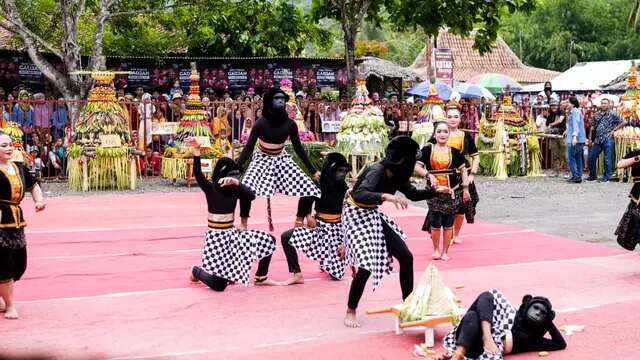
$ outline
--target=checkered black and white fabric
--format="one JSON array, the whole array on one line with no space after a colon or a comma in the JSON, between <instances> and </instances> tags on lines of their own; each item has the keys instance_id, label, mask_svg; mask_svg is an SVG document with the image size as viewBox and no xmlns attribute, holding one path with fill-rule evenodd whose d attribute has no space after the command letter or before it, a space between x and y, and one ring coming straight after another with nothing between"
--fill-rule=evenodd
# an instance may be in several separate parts
<instances>
[{"instance_id":1,"label":"checkered black and white fabric","mask_svg":"<svg viewBox=\"0 0 640 360\"><path fill-rule=\"evenodd\" d=\"M343 243L342 227L341 223L327 223L317 219L317 226L314 228L309 228L301 227L295 228L292 236L289 242L293 247L302 251L308 257L319 262L321 269L332 275L335 278L340 279L344 278L346 263L345 259L340 257L338 251L339 246Z\"/></svg>"},{"instance_id":2,"label":"checkered black and white fabric","mask_svg":"<svg viewBox=\"0 0 640 360\"><path fill-rule=\"evenodd\" d=\"M498 289L491 289L488 291L492 294L494 301L494 310L492 320L492 336L495 343L502 353L504 350L504 346L503 339L506 335L513 327L516 314L516 310ZM456 347L455 333L458 327L455 327L443 340L443 347L451 354L455 351ZM498 355L484 353L476 360L502 360L503 358L502 354ZM465 360L474 360L474 359L465 357Z\"/></svg>"},{"instance_id":3,"label":"checkered black and white fabric","mask_svg":"<svg viewBox=\"0 0 640 360\"><path fill-rule=\"evenodd\" d=\"M251 263L270 255L275 251L275 239L272 235L260 230L250 230L240 231L234 227L229 229L209 229L205 236L205 243L202 258L202 267L210 273L230 281L243 283L248 286L250 275Z\"/></svg>"},{"instance_id":4,"label":"checkered black and white fabric","mask_svg":"<svg viewBox=\"0 0 640 360\"><path fill-rule=\"evenodd\" d=\"M268 155L258 150L254 152L252 160L241 182L252 189L256 196L265 197L270 197L276 193L278 193L289 196L300 197L314 196L319 198L321 194L320 190L313 182L298 166L292 159L290 155L283 151L280 155Z\"/></svg>"},{"instance_id":5,"label":"checkered black and white fabric","mask_svg":"<svg viewBox=\"0 0 640 360\"><path fill-rule=\"evenodd\" d=\"M346 204L343 211L342 226L343 236L347 249L347 264L370 271L373 277L373 290L377 288L385 274L390 274L392 270L392 258L388 253L385 238L383 231L383 222L387 224L404 242L407 238L403 231L388 217L377 209L366 209L356 207L350 204Z\"/></svg>"}]
</instances>

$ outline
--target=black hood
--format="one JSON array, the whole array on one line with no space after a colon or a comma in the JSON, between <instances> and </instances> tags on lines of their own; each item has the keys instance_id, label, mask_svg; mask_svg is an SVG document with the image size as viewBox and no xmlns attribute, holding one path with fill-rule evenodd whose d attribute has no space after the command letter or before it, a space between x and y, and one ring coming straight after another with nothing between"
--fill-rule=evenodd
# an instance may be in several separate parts
<instances>
[{"instance_id":1,"label":"black hood","mask_svg":"<svg viewBox=\"0 0 640 360\"><path fill-rule=\"evenodd\" d=\"M321 187L321 191L332 191L336 190L340 191L347 187L347 185L345 181L338 182L335 177L335 172L341 167L347 167L350 172L351 170L351 166L343 155L339 153L332 152L326 155L322 166L320 183Z\"/></svg>"},{"instance_id":2,"label":"black hood","mask_svg":"<svg viewBox=\"0 0 640 360\"><path fill-rule=\"evenodd\" d=\"M272 103L274 98L276 94L283 94L285 97L285 103L287 103L290 99L289 95L288 95L282 90L278 88L272 88L265 92L263 99L263 117L270 121L283 121L288 118L286 110L286 106L282 111L277 111L273 109Z\"/></svg>"},{"instance_id":3,"label":"black hood","mask_svg":"<svg viewBox=\"0 0 640 360\"><path fill-rule=\"evenodd\" d=\"M212 175L212 182L214 186L218 189L222 191L227 190L233 190L235 187L229 187L221 188L218 182L221 178L231 176L235 177L240 175L240 169L233 159L226 157L218 159L214 168Z\"/></svg>"},{"instance_id":4,"label":"black hood","mask_svg":"<svg viewBox=\"0 0 640 360\"><path fill-rule=\"evenodd\" d=\"M517 312L514 324L514 330L525 333L529 337L534 338L541 338L546 334L549 322L552 322L555 317L555 313L553 310L550 300L546 297L538 296L525 295L521 304ZM526 313L529 307L536 303L542 303L549 311L546 324L540 324L534 323L527 318Z\"/></svg>"},{"instance_id":5,"label":"black hood","mask_svg":"<svg viewBox=\"0 0 640 360\"><path fill-rule=\"evenodd\" d=\"M413 173L416 161L419 156L419 147L418 143L409 137L405 136L398 136L391 140L386 149L385 153L385 157L382 161L383 166L391 171L396 179L401 183L407 182Z\"/></svg>"}]
</instances>

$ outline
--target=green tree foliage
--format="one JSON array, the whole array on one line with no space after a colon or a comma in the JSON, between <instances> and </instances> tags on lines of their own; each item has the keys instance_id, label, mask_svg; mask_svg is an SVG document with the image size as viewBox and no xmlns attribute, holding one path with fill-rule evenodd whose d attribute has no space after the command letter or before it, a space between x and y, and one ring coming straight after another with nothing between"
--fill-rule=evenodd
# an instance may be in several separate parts
<instances>
[{"instance_id":1,"label":"green tree foliage","mask_svg":"<svg viewBox=\"0 0 640 360\"><path fill-rule=\"evenodd\" d=\"M231 0L216 0L196 3L188 1L167 16L163 22L168 32L183 44L190 55L203 56L289 56L300 55L308 43L313 43L322 48L329 47L331 40L331 33L323 29L307 17L301 7L292 5L288 0L244 0L239 2Z\"/></svg>"},{"instance_id":2,"label":"green tree foliage","mask_svg":"<svg viewBox=\"0 0 640 360\"><path fill-rule=\"evenodd\" d=\"M506 20L501 33L505 40L519 56L522 51L522 61L533 66L562 71L579 61L593 61L637 58L640 47L640 35L630 30L627 24L627 16L632 11L633 1L625 0L592 0L586 1L564 0L544 0L537 9L529 14L515 14Z\"/></svg>"},{"instance_id":3,"label":"green tree foliage","mask_svg":"<svg viewBox=\"0 0 640 360\"><path fill-rule=\"evenodd\" d=\"M481 53L489 51L494 45L502 22L507 14L514 13L518 11L526 12L532 10L535 6L536 0L499 0L485 1L463 0L387 0L386 7L390 14L389 19L399 30L416 29L421 28L427 36L436 36L442 28L446 27L450 32L462 35L472 35L474 39L474 47Z\"/></svg>"},{"instance_id":4,"label":"green tree foliage","mask_svg":"<svg viewBox=\"0 0 640 360\"><path fill-rule=\"evenodd\" d=\"M288 0L190 0L179 0L168 2L164 0L123 0L118 2L118 7L107 23L104 35L104 55L123 56L161 56L169 54L188 54L194 56L299 56L309 43L320 49L328 49L332 40L332 34L308 18L301 6L293 5ZM25 25L37 35L54 44L59 44L62 34L60 23L60 8L58 0L18 0L18 4L22 14L37 14L37 16L24 16ZM79 24L78 41L84 55L92 52L95 23L92 19L97 13L96 0L90 0ZM16 38L15 47L20 47L20 40Z\"/></svg>"}]
</instances>

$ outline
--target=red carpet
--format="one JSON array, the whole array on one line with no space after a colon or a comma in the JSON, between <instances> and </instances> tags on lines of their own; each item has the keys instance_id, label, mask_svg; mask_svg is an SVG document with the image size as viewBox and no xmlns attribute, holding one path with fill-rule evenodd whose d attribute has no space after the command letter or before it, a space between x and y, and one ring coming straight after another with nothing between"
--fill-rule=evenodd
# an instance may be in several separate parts
<instances>
[{"instance_id":1,"label":"red carpet","mask_svg":"<svg viewBox=\"0 0 640 360\"><path fill-rule=\"evenodd\" d=\"M206 220L206 207L201 193L170 193L118 196L72 197L50 199L47 211L35 215L27 202L25 208L28 227L29 269L15 290L22 319L15 321L0 320L0 352L20 353L49 352L65 358L179 359L410 359L413 345L422 341L421 333L393 335L391 316L361 316L363 328L347 329L341 325L350 279L336 282L319 272L316 264L300 257L307 284L301 286L264 288L233 286L223 293L216 293L199 284L191 284L188 280L190 266L199 262ZM550 359L637 359L631 344L640 341L640 334L632 328L640 317L640 259L634 254L594 244L574 241L514 227L479 221L463 228L464 244L454 246L451 251L452 261L436 263L449 285L464 284L456 293L466 305L480 292L491 287L502 289L516 306L525 292L551 297L558 312L556 324L584 324L587 330L567 338L568 350L551 354ZM408 234L418 276L430 261L431 243L421 229L425 209L415 208L401 211L384 207ZM400 295L397 274L385 278L376 293L367 288L361 303L361 310L398 303ZM292 225L296 199L277 197L273 202L276 237ZM279 245L270 272L272 278L283 279L288 276L286 262ZM254 202L251 222L252 227L266 229L265 201ZM437 329L439 339L447 332L447 326ZM536 353L511 358L537 358Z\"/></svg>"}]
</instances>

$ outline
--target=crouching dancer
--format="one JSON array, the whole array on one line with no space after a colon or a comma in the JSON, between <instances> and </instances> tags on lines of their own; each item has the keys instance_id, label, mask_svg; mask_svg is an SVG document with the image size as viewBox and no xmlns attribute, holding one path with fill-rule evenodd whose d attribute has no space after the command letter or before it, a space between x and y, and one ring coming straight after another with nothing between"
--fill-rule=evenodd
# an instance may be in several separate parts
<instances>
[{"instance_id":1,"label":"crouching dancer","mask_svg":"<svg viewBox=\"0 0 640 360\"><path fill-rule=\"evenodd\" d=\"M494 360L502 359L503 355L536 351L554 351L566 349L566 343L561 334L553 322L555 315L550 301L544 297L525 295L518 310L513 307L500 291L493 289L479 295L462 319L459 325L442 340L445 353L438 356L437 360L463 360L467 359ZM551 335L551 339L543 337L547 332Z\"/></svg>"},{"instance_id":2,"label":"crouching dancer","mask_svg":"<svg viewBox=\"0 0 640 360\"><path fill-rule=\"evenodd\" d=\"M377 208L384 202L391 202L398 208L404 209L408 208L408 201L394 194L399 191L405 194L411 201L419 201L434 197L437 192L448 192L449 188L441 187L436 188L428 187L423 190L416 189L410 182L419 153L419 145L407 136L400 136L393 139L388 145L384 159L371 165L362 172L356 182L344 208L342 228L347 248L347 263L358 268L350 287L347 313L343 324L348 327L359 327L356 317L356 310L369 276L373 275L373 286L374 290L378 287L384 275L392 272L391 257L395 257L400 265L400 283L402 291L402 298L404 299L413 291L413 255L405 243L406 235L392 220Z\"/></svg>"},{"instance_id":3,"label":"crouching dancer","mask_svg":"<svg viewBox=\"0 0 640 360\"><path fill-rule=\"evenodd\" d=\"M338 153L329 153L324 160L320 178L321 197L302 197L299 201L295 228L286 231L280 236L287 260L289 271L293 276L282 285L302 284L304 280L299 264L296 249L300 250L308 257L320 263L320 268L336 280L342 279L345 272L344 245L341 220L344 198L348 188L345 178L352 169L344 156ZM308 216L315 201L315 218ZM303 227L305 216L307 220L308 227Z\"/></svg>"},{"instance_id":4,"label":"crouching dancer","mask_svg":"<svg viewBox=\"0 0 640 360\"><path fill-rule=\"evenodd\" d=\"M241 184L237 178L240 174L239 168L231 158L222 158L218 160L213 171L211 183L206 179L201 170L200 145L196 138L188 138L185 143L193 147L194 160L193 165L193 172L198 184L206 196L209 214L208 225L202 258L202 267L193 266L191 274L191 281L201 281L214 290L219 291L224 291L229 282L240 282L248 285L250 269L252 261L261 260L256 275L256 285L275 285L266 276L266 270L263 275L261 270L269 264L271 256L275 249L275 238L266 232L258 230L246 230L247 222L250 210L250 203L255 197L252 191L247 187ZM240 200L241 231L234 227L234 215L236 204Z\"/></svg>"}]
</instances>

